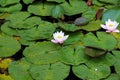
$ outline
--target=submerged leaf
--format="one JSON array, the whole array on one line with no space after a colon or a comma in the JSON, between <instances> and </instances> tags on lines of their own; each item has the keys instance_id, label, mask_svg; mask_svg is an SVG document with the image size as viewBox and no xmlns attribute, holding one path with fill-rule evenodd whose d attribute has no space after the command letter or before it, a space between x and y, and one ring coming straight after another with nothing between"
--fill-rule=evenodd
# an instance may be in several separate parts
<instances>
[{"instance_id":1,"label":"submerged leaf","mask_svg":"<svg viewBox=\"0 0 120 80\"><path fill-rule=\"evenodd\" d=\"M13 80L13 78L11 76L3 74L0 74L0 80Z\"/></svg>"},{"instance_id":2,"label":"submerged leaf","mask_svg":"<svg viewBox=\"0 0 120 80\"><path fill-rule=\"evenodd\" d=\"M78 17L80 18L76 18L74 22L75 25L85 25L90 21L88 19L83 17Z\"/></svg>"},{"instance_id":3,"label":"submerged leaf","mask_svg":"<svg viewBox=\"0 0 120 80\"><path fill-rule=\"evenodd\" d=\"M3 60L0 60L0 68L6 69L7 67L8 69L9 64L13 61L9 58L7 58Z\"/></svg>"}]
</instances>

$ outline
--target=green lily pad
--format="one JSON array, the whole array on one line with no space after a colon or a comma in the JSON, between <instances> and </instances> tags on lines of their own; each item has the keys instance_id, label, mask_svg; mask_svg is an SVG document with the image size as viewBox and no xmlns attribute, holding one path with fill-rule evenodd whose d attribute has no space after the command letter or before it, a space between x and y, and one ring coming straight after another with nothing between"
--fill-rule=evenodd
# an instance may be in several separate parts
<instances>
[{"instance_id":1,"label":"green lily pad","mask_svg":"<svg viewBox=\"0 0 120 80\"><path fill-rule=\"evenodd\" d=\"M20 3L10 6L4 7L0 7L0 12L11 12L9 13L20 11L22 9L22 5Z\"/></svg>"},{"instance_id":2,"label":"green lily pad","mask_svg":"<svg viewBox=\"0 0 120 80\"><path fill-rule=\"evenodd\" d=\"M58 51L56 50L58 50L60 46L56 44L54 44L51 42L39 42L33 45L31 45L24 50L23 55L25 56L26 60L27 60L32 63L37 64L45 64L56 63L54 62L58 61L58 56L59 58L58 53Z\"/></svg>"},{"instance_id":3,"label":"green lily pad","mask_svg":"<svg viewBox=\"0 0 120 80\"><path fill-rule=\"evenodd\" d=\"M118 7L110 9L109 9L103 13L102 20L104 22L108 20L109 19L118 21L120 24L120 8Z\"/></svg>"},{"instance_id":4,"label":"green lily pad","mask_svg":"<svg viewBox=\"0 0 120 80\"><path fill-rule=\"evenodd\" d=\"M48 0L47 1L54 2L61 3L66 1L64 0Z\"/></svg>"},{"instance_id":5,"label":"green lily pad","mask_svg":"<svg viewBox=\"0 0 120 80\"><path fill-rule=\"evenodd\" d=\"M104 50L111 50L115 48L117 43L117 40L111 35L104 32L97 32L96 35L97 35L96 37L93 33L89 33L85 35L82 41L85 46L92 47ZM109 43L109 47L108 45Z\"/></svg>"},{"instance_id":6,"label":"green lily pad","mask_svg":"<svg viewBox=\"0 0 120 80\"><path fill-rule=\"evenodd\" d=\"M85 63L88 64L86 65L93 67L95 65L104 65L104 64L108 66L113 66L116 62L117 61L115 56L110 53L106 53L106 54L99 57L89 59L89 61Z\"/></svg>"},{"instance_id":7,"label":"green lily pad","mask_svg":"<svg viewBox=\"0 0 120 80\"><path fill-rule=\"evenodd\" d=\"M88 22L90 23L84 26L82 26L82 29L88 31L96 31L100 29L101 28L100 23L101 25L101 21L97 20L98 21L94 21Z\"/></svg>"},{"instance_id":8,"label":"green lily pad","mask_svg":"<svg viewBox=\"0 0 120 80\"><path fill-rule=\"evenodd\" d=\"M48 3L44 3L46 4L40 3L35 3L30 5L29 4L28 11L28 12L32 13L36 15L43 16L51 16L51 12L55 5L56 4Z\"/></svg>"},{"instance_id":9,"label":"green lily pad","mask_svg":"<svg viewBox=\"0 0 120 80\"><path fill-rule=\"evenodd\" d=\"M120 78L118 74L112 74L107 78L102 80L120 80Z\"/></svg>"},{"instance_id":10,"label":"green lily pad","mask_svg":"<svg viewBox=\"0 0 120 80\"><path fill-rule=\"evenodd\" d=\"M9 22L5 22L1 27L1 31L8 35L12 36L15 35L17 36L18 35L17 30L9 27Z\"/></svg>"},{"instance_id":11,"label":"green lily pad","mask_svg":"<svg viewBox=\"0 0 120 80\"><path fill-rule=\"evenodd\" d=\"M88 66L90 65L87 66L83 64L78 66L73 66L73 68L72 69L75 75L80 78L90 80L99 80L103 78L106 78L110 73L110 68L108 66L104 65L97 65L99 66L96 65L92 67Z\"/></svg>"},{"instance_id":12,"label":"green lily pad","mask_svg":"<svg viewBox=\"0 0 120 80\"><path fill-rule=\"evenodd\" d=\"M92 3L95 5L99 6L103 6L105 4L97 0L92 0Z\"/></svg>"},{"instance_id":13,"label":"green lily pad","mask_svg":"<svg viewBox=\"0 0 120 80\"><path fill-rule=\"evenodd\" d=\"M59 26L62 28L67 31L73 31L71 32L76 31L80 29L82 29L74 24L71 24L59 22L58 25Z\"/></svg>"},{"instance_id":14,"label":"green lily pad","mask_svg":"<svg viewBox=\"0 0 120 80\"><path fill-rule=\"evenodd\" d=\"M30 66L30 64L23 58L20 60L15 62L15 61L10 64L8 70L11 77L15 80L33 80L28 70L29 70Z\"/></svg>"},{"instance_id":15,"label":"green lily pad","mask_svg":"<svg viewBox=\"0 0 120 80\"><path fill-rule=\"evenodd\" d=\"M6 18L11 14L7 13L0 13L0 19L4 19Z\"/></svg>"},{"instance_id":16,"label":"green lily pad","mask_svg":"<svg viewBox=\"0 0 120 80\"><path fill-rule=\"evenodd\" d=\"M35 0L24 0L22 1L26 4L29 4L33 2Z\"/></svg>"},{"instance_id":17,"label":"green lily pad","mask_svg":"<svg viewBox=\"0 0 120 80\"><path fill-rule=\"evenodd\" d=\"M72 65L79 65L81 63L85 63L88 59L88 58L84 53L84 47L79 46L75 48L71 46L65 46L67 47L62 47L62 50L61 48L59 52L60 60L61 61L64 63Z\"/></svg>"},{"instance_id":18,"label":"green lily pad","mask_svg":"<svg viewBox=\"0 0 120 80\"><path fill-rule=\"evenodd\" d=\"M115 55L116 59L118 59L119 61L120 57L120 51L115 50L111 52Z\"/></svg>"},{"instance_id":19,"label":"green lily pad","mask_svg":"<svg viewBox=\"0 0 120 80\"><path fill-rule=\"evenodd\" d=\"M64 64L60 62L55 63L50 65L32 65L30 70L31 76L32 74L33 79L38 80L63 80L68 76L70 69L70 67L69 66Z\"/></svg>"},{"instance_id":20,"label":"green lily pad","mask_svg":"<svg viewBox=\"0 0 120 80\"><path fill-rule=\"evenodd\" d=\"M90 20L94 20L96 15L96 11L97 12L94 8L95 7L89 7L87 11L85 11L82 15L82 17L86 18Z\"/></svg>"},{"instance_id":21,"label":"green lily pad","mask_svg":"<svg viewBox=\"0 0 120 80\"><path fill-rule=\"evenodd\" d=\"M76 14L79 14L82 13L87 10L88 7L87 5L86 2L81 0L70 0L69 3L68 2L65 2L60 5L63 6L63 8L64 8L65 12L66 15L71 16L71 15L76 15ZM77 3L78 5L76 5ZM70 4L69 3L70 3Z\"/></svg>"},{"instance_id":22,"label":"green lily pad","mask_svg":"<svg viewBox=\"0 0 120 80\"><path fill-rule=\"evenodd\" d=\"M120 61L120 60L117 60L117 61L114 65L116 73L120 76L120 63L119 65Z\"/></svg>"},{"instance_id":23,"label":"green lily pad","mask_svg":"<svg viewBox=\"0 0 120 80\"><path fill-rule=\"evenodd\" d=\"M19 3L20 0L0 0L0 5L3 7L14 4Z\"/></svg>"},{"instance_id":24,"label":"green lily pad","mask_svg":"<svg viewBox=\"0 0 120 80\"><path fill-rule=\"evenodd\" d=\"M60 5L56 5L52 10L52 17L57 18L55 19L59 18L62 18L64 14L64 10L62 6Z\"/></svg>"},{"instance_id":25,"label":"green lily pad","mask_svg":"<svg viewBox=\"0 0 120 80\"><path fill-rule=\"evenodd\" d=\"M111 0L98 0L105 3L114 4L119 4L120 2L119 0L113 0L115 1Z\"/></svg>"},{"instance_id":26,"label":"green lily pad","mask_svg":"<svg viewBox=\"0 0 120 80\"><path fill-rule=\"evenodd\" d=\"M81 39L82 41L83 35L83 33L79 31L72 33L69 34L69 38L64 42L64 45L73 44L78 43Z\"/></svg>"},{"instance_id":27,"label":"green lily pad","mask_svg":"<svg viewBox=\"0 0 120 80\"><path fill-rule=\"evenodd\" d=\"M12 37L5 35L0 35L0 57L5 57L14 56L12 55L16 54L16 52L20 50L21 46L18 41L17 41Z\"/></svg>"},{"instance_id":28,"label":"green lily pad","mask_svg":"<svg viewBox=\"0 0 120 80\"><path fill-rule=\"evenodd\" d=\"M21 39L19 40L20 44L21 44L25 46L27 46L32 45L36 43L35 41L27 40Z\"/></svg>"},{"instance_id":29,"label":"green lily pad","mask_svg":"<svg viewBox=\"0 0 120 80\"><path fill-rule=\"evenodd\" d=\"M39 25L39 24L41 20L41 18L39 17L34 16L30 17L29 18L30 14L27 12L17 12L12 14L5 20L7 20L11 23L9 23L9 27L13 28L17 29L15 28L22 29L24 28L25 29L31 28L35 26ZM17 17L17 18L16 19L16 17Z\"/></svg>"},{"instance_id":30,"label":"green lily pad","mask_svg":"<svg viewBox=\"0 0 120 80\"><path fill-rule=\"evenodd\" d=\"M41 21L40 23L39 21L39 26L34 26L34 27L29 29L19 30L18 32L21 38L25 40L34 40L47 39L51 37L56 28L55 29L55 25L49 22L45 21Z\"/></svg>"}]
</instances>

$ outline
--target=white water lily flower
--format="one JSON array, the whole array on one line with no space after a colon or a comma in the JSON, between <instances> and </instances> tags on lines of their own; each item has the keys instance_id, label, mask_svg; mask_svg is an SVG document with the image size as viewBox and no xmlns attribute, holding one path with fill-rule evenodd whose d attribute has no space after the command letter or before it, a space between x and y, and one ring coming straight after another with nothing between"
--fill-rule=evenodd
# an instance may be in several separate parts
<instances>
[{"instance_id":1,"label":"white water lily flower","mask_svg":"<svg viewBox=\"0 0 120 80\"><path fill-rule=\"evenodd\" d=\"M111 21L109 18L108 21L104 22L107 23L105 25L101 24L101 27L104 29L106 29L106 32L120 32L118 29L115 29L118 27L119 23L115 21Z\"/></svg>"},{"instance_id":2,"label":"white water lily flower","mask_svg":"<svg viewBox=\"0 0 120 80\"><path fill-rule=\"evenodd\" d=\"M66 37L62 31L59 32L55 32L53 35L53 38L55 39L50 40L54 43L60 43L61 44L67 39L69 35L66 35Z\"/></svg>"}]
</instances>

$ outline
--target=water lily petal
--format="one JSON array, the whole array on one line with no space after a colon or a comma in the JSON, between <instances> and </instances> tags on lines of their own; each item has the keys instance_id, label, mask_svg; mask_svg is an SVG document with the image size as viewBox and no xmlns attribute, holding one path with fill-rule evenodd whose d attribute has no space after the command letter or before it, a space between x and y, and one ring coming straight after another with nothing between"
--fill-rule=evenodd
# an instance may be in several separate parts
<instances>
[{"instance_id":1,"label":"water lily petal","mask_svg":"<svg viewBox=\"0 0 120 80\"><path fill-rule=\"evenodd\" d=\"M112 32L120 32L120 30L117 29Z\"/></svg>"},{"instance_id":2,"label":"water lily petal","mask_svg":"<svg viewBox=\"0 0 120 80\"><path fill-rule=\"evenodd\" d=\"M100 26L104 29L106 29L106 26L102 24Z\"/></svg>"},{"instance_id":3,"label":"water lily petal","mask_svg":"<svg viewBox=\"0 0 120 80\"><path fill-rule=\"evenodd\" d=\"M59 42L55 40L51 40L51 42L56 43L57 43Z\"/></svg>"}]
</instances>

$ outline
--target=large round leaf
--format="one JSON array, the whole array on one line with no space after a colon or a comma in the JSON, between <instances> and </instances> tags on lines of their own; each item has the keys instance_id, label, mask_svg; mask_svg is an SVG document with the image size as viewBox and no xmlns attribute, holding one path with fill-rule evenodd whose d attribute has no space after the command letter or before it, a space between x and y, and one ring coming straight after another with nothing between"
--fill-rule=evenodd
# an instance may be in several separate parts
<instances>
[{"instance_id":1,"label":"large round leaf","mask_svg":"<svg viewBox=\"0 0 120 80\"><path fill-rule=\"evenodd\" d=\"M19 3L20 0L13 0L15 1L11 0L0 0L0 4L2 7L14 4Z\"/></svg>"},{"instance_id":2,"label":"large round leaf","mask_svg":"<svg viewBox=\"0 0 120 80\"><path fill-rule=\"evenodd\" d=\"M69 66L59 62L57 62L57 63L49 65L32 65L30 71L30 72L32 76L35 80L63 80L68 76L70 69L70 67Z\"/></svg>"},{"instance_id":3,"label":"large round leaf","mask_svg":"<svg viewBox=\"0 0 120 80\"><path fill-rule=\"evenodd\" d=\"M102 80L120 80L120 76L117 74L112 74L107 78Z\"/></svg>"},{"instance_id":4,"label":"large round leaf","mask_svg":"<svg viewBox=\"0 0 120 80\"><path fill-rule=\"evenodd\" d=\"M120 76L120 51L115 50L117 51L112 51L112 52L115 56L117 60L117 61L114 65L116 73Z\"/></svg>"},{"instance_id":5,"label":"large round leaf","mask_svg":"<svg viewBox=\"0 0 120 80\"><path fill-rule=\"evenodd\" d=\"M90 33L86 34L82 41L83 41L83 42L85 46L94 47L100 49L107 50L111 50L115 48L117 43L117 40L111 35L104 32L97 32L97 36L96 36L92 33Z\"/></svg>"},{"instance_id":6,"label":"large round leaf","mask_svg":"<svg viewBox=\"0 0 120 80\"><path fill-rule=\"evenodd\" d=\"M83 79L92 80L99 80L103 78L106 78L110 73L110 68L108 66L104 65L97 65L99 66L96 65L92 67L88 66L90 65L87 66L83 64L78 66L73 66L73 71L76 76Z\"/></svg>"},{"instance_id":7,"label":"large round leaf","mask_svg":"<svg viewBox=\"0 0 120 80\"><path fill-rule=\"evenodd\" d=\"M70 2L69 0L70 4L67 2L65 2L61 4L63 7L65 11L65 14L70 16L73 15L81 13L87 10L87 8L88 8L86 3L84 2L86 1L78 0L70 0ZM77 6L77 4L78 4L78 5Z\"/></svg>"},{"instance_id":8,"label":"large round leaf","mask_svg":"<svg viewBox=\"0 0 120 80\"><path fill-rule=\"evenodd\" d=\"M120 22L120 8L118 7L119 8L115 8L109 9L103 13L102 20L104 22L108 20L108 19L115 20L119 22Z\"/></svg>"},{"instance_id":9,"label":"large round leaf","mask_svg":"<svg viewBox=\"0 0 120 80\"><path fill-rule=\"evenodd\" d=\"M39 25L38 26L34 26L34 27L29 29L19 30L18 32L21 38L27 40L33 40L46 39L50 38L55 30L55 25L49 22L43 21L39 22Z\"/></svg>"},{"instance_id":10,"label":"large round leaf","mask_svg":"<svg viewBox=\"0 0 120 80\"><path fill-rule=\"evenodd\" d=\"M79 46L75 48L71 46L65 46L67 47L62 47L62 49L60 49L59 53L60 57L60 61L61 61L67 64L75 65L79 65L81 63L85 63L88 59L88 58L84 53L84 47Z\"/></svg>"},{"instance_id":11,"label":"large round leaf","mask_svg":"<svg viewBox=\"0 0 120 80\"><path fill-rule=\"evenodd\" d=\"M39 42L33 45L31 45L25 49L23 53L26 59L30 62L36 64L46 64L53 63L57 61L58 61L58 54L57 50L59 47L59 45L55 44L54 44L51 42Z\"/></svg>"},{"instance_id":12,"label":"large round leaf","mask_svg":"<svg viewBox=\"0 0 120 80\"><path fill-rule=\"evenodd\" d=\"M28 70L29 70L30 66L30 65L23 57L20 61L14 62L11 63L8 69L10 76L15 80L33 80Z\"/></svg>"},{"instance_id":13,"label":"large round leaf","mask_svg":"<svg viewBox=\"0 0 120 80\"><path fill-rule=\"evenodd\" d=\"M5 35L0 35L0 57L8 57L13 55L19 50L20 50L21 47L18 41L17 41L12 37Z\"/></svg>"},{"instance_id":14,"label":"large round leaf","mask_svg":"<svg viewBox=\"0 0 120 80\"><path fill-rule=\"evenodd\" d=\"M22 9L22 5L20 3L10 6L4 7L0 7L0 12L11 12L9 13L13 12L16 12L21 10Z\"/></svg>"},{"instance_id":15,"label":"large round leaf","mask_svg":"<svg viewBox=\"0 0 120 80\"><path fill-rule=\"evenodd\" d=\"M60 2L65 2L65 0L46 0L48 1L53 2L62 3Z\"/></svg>"},{"instance_id":16,"label":"large round leaf","mask_svg":"<svg viewBox=\"0 0 120 80\"><path fill-rule=\"evenodd\" d=\"M56 5L52 10L52 17L57 18L62 18L64 14L64 10L62 6L60 5Z\"/></svg>"},{"instance_id":17,"label":"large round leaf","mask_svg":"<svg viewBox=\"0 0 120 80\"><path fill-rule=\"evenodd\" d=\"M64 45L73 44L79 43L80 41L80 39L81 41L83 37L83 33L79 31L72 33L69 34L69 38L64 42Z\"/></svg>"},{"instance_id":18,"label":"large round leaf","mask_svg":"<svg viewBox=\"0 0 120 80\"><path fill-rule=\"evenodd\" d=\"M106 54L96 58L92 58L88 60L90 61L86 62L87 65L92 67L96 65L104 65L104 64L108 66L113 66L116 62L117 61L115 56L109 53L106 53Z\"/></svg>"},{"instance_id":19,"label":"large round leaf","mask_svg":"<svg viewBox=\"0 0 120 80\"><path fill-rule=\"evenodd\" d=\"M31 5L29 5L28 10L29 12L35 14L35 15L46 16L50 16L51 14L51 12L53 8L55 5L50 3L44 3L46 4L40 3L35 3Z\"/></svg>"},{"instance_id":20,"label":"large round leaf","mask_svg":"<svg viewBox=\"0 0 120 80\"><path fill-rule=\"evenodd\" d=\"M82 26L82 29L88 31L96 31L100 29L101 28L100 25L101 21L97 20L98 21L93 21L88 24L84 26Z\"/></svg>"},{"instance_id":21,"label":"large round leaf","mask_svg":"<svg viewBox=\"0 0 120 80\"><path fill-rule=\"evenodd\" d=\"M16 35L17 36L18 35L17 30L10 27L9 26L9 22L5 22L1 27L2 32L4 32L6 34L11 36Z\"/></svg>"},{"instance_id":22,"label":"large round leaf","mask_svg":"<svg viewBox=\"0 0 120 80\"><path fill-rule=\"evenodd\" d=\"M10 21L9 22L9 27L13 28L17 29L15 28L22 29L24 28L25 29L31 28L35 26L39 25L39 24L41 20L41 18L39 17L35 17L37 16L30 17L30 14L27 12L17 12L15 13L10 15L6 20ZM17 17L17 18L16 19L16 17Z\"/></svg>"},{"instance_id":23,"label":"large round leaf","mask_svg":"<svg viewBox=\"0 0 120 80\"><path fill-rule=\"evenodd\" d=\"M80 29L82 29L74 24L71 24L59 22L58 25L59 26L63 29L67 31L72 31L73 32L79 30Z\"/></svg>"},{"instance_id":24,"label":"large round leaf","mask_svg":"<svg viewBox=\"0 0 120 80\"><path fill-rule=\"evenodd\" d=\"M26 4L29 4L33 2L35 0L24 0L22 1Z\"/></svg>"},{"instance_id":25,"label":"large round leaf","mask_svg":"<svg viewBox=\"0 0 120 80\"><path fill-rule=\"evenodd\" d=\"M98 0L105 3L114 4L119 4L120 2L119 0L113 0L115 1L111 0Z\"/></svg>"}]
</instances>

